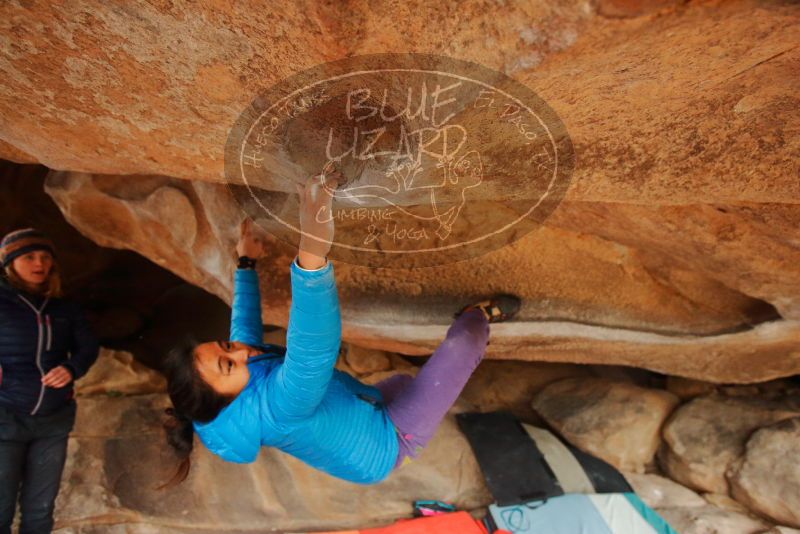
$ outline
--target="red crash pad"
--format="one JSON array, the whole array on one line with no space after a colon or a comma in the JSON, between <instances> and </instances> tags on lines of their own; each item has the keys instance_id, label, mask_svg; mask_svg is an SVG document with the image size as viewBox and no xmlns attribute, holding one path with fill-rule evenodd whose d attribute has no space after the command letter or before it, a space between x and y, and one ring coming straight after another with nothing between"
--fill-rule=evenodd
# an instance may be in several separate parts
<instances>
[{"instance_id":1,"label":"red crash pad","mask_svg":"<svg viewBox=\"0 0 800 534\"><path fill-rule=\"evenodd\" d=\"M486 530L480 522L472 518L468 512L460 512L448 513L426 517L405 520L401 520L389 526L355 531L319 533L317 534L487 534ZM506 531L496 531L496 534L511 534Z\"/></svg>"}]
</instances>

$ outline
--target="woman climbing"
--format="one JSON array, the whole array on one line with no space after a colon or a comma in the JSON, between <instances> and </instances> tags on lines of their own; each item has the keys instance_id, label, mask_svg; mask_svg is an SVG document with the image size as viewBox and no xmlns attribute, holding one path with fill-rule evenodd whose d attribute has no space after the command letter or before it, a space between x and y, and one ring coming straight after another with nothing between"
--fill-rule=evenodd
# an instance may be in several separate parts
<instances>
[{"instance_id":1,"label":"woman climbing","mask_svg":"<svg viewBox=\"0 0 800 534\"><path fill-rule=\"evenodd\" d=\"M304 187L299 186L301 237L299 251L290 267L292 297L287 336L287 348L263 345L259 286L254 264L265 252L263 244L253 233L248 220L243 223L237 250L240 260L235 274L230 339L196 344L173 350L165 363L169 394L173 404L166 438L183 458L180 468L167 487L187 477L194 432L208 449L228 461L246 464L255 460L262 446L275 447L328 474L359 484L379 483L396 467L420 454L485 353L490 323L508 319L519 309L519 299L504 295L464 308L449 329L445 339L415 377L394 376L373 388L334 368L340 346L341 320L333 266L326 258L333 238L330 189L323 188L342 179L336 172L311 178Z\"/></svg>"},{"instance_id":2,"label":"woman climbing","mask_svg":"<svg viewBox=\"0 0 800 534\"><path fill-rule=\"evenodd\" d=\"M0 279L0 534L10 534L18 498L21 510L20 533L49 533L53 525L53 510L66 457L68 435L73 426L76 412L72 383L87 372L98 356L98 344L83 313L75 303L60 298L61 285L52 242L38 230L27 228L7 234L0 244L0 258L5 274Z\"/></svg>"}]
</instances>

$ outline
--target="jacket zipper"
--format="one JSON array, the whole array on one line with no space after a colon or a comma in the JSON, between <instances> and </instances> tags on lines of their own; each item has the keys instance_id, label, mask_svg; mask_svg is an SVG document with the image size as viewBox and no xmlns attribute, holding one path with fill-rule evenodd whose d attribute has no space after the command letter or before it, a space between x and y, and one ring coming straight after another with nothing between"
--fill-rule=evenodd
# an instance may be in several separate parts
<instances>
[{"instance_id":1,"label":"jacket zipper","mask_svg":"<svg viewBox=\"0 0 800 534\"><path fill-rule=\"evenodd\" d=\"M46 376L42 367L41 358L44 338L43 326L42 311L50 298L46 298L39 309L38 309L26 299L22 295L18 295L20 299L24 302L33 310L36 315L37 321L37 339L36 362L37 368L39 369L41 377ZM35 415L38 411L42 403L46 387L44 384L42 384L37 402L30 415Z\"/></svg>"},{"instance_id":2,"label":"jacket zipper","mask_svg":"<svg viewBox=\"0 0 800 534\"><path fill-rule=\"evenodd\" d=\"M47 339L46 348L47 351L51 350L52 342L52 328L49 314L45 314L45 320L47 336L46 339Z\"/></svg>"}]
</instances>

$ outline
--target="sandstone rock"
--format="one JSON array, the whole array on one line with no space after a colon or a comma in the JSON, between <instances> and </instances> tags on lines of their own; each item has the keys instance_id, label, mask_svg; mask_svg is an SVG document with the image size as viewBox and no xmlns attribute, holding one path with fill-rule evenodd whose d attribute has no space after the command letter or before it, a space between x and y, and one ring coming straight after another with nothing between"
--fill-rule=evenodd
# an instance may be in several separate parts
<instances>
[{"instance_id":1,"label":"sandstone rock","mask_svg":"<svg viewBox=\"0 0 800 534\"><path fill-rule=\"evenodd\" d=\"M691 490L667 478L653 474L642 474L627 472L623 474L637 495L649 506L654 509L699 507L708 505L706 500Z\"/></svg>"},{"instance_id":2,"label":"sandstone rock","mask_svg":"<svg viewBox=\"0 0 800 534\"><path fill-rule=\"evenodd\" d=\"M89 372L76 382L76 394L80 396L103 394L115 394L134 395L165 392L166 388L166 381L162 375L134 360L130 353L122 351L114 351L102 348L95 364L90 368Z\"/></svg>"},{"instance_id":3,"label":"sandstone rock","mask_svg":"<svg viewBox=\"0 0 800 534\"><path fill-rule=\"evenodd\" d=\"M282 328L276 328L264 333L263 342L282 346L286 346L286 330Z\"/></svg>"},{"instance_id":4,"label":"sandstone rock","mask_svg":"<svg viewBox=\"0 0 800 534\"><path fill-rule=\"evenodd\" d=\"M368 349L351 344L349 344L346 349L345 356L346 362L355 373L359 374L370 374L382 371L386 371L391 370L392 366L389 354L383 351Z\"/></svg>"},{"instance_id":5,"label":"sandstone rock","mask_svg":"<svg viewBox=\"0 0 800 534\"><path fill-rule=\"evenodd\" d=\"M531 404L531 399L539 392L551 383L568 378L589 376L591 371L587 367L570 364L558 364L542 362L483 361L470 378L461 395L461 399L472 405L472 411L487 412L501 410L509 411L519 418L528 422L536 422L539 418Z\"/></svg>"},{"instance_id":6,"label":"sandstone rock","mask_svg":"<svg viewBox=\"0 0 800 534\"><path fill-rule=\"evenodd\" d=\"M664 472L675 480L696 490L714 493L727 494L729 489L725 473L730 464L744 453L745 444L751 433L761 427L800 414L800 406L788 399L782 402L748 398L732 398L714 395L695 399L677 409L664 426L663 432L664 446L659 452L659 459Z\"/></svg>"},{"instance_id":7,"label":"sandstone rock","mask_svg":"<svg viewBox=\"0 0 800 534\"><path fill-rule=\"evenodd\" d=\"M626 382L646 388L651 387L659 389L663 389L663 381L660 377L649 371L639 368L624 366L602 365L590 365L592 376L616 382Z\"/></svg>"},{"instance_id":8,"label":"sandstone rock","mask_svg":"<svg viewBox=\"0 0 800 534\"><path fill-rule=\"evenodd\" d=\"M440 327L450 323L454 310L477 295L483 295L499 282L491 275L503 272L503 285L523 297L530 297L530 310L523 310L531 319L546 318L553 314L578 321L609 324L608 314L601 304L606 299L614 301L613 324L629 328L670 324L672 328L689 333L708 333L741 321L741 307L753 307L754 303L707 280L699 280L691 298L673 302L675 295L645 275L637 257L630 260L625 272L619 272L619 262L627 260L616 246L569 232L545 229L513 246L474 260L422 270L373 269L337 263L341 291L346 298L344 318L367 332L370 325L404 328L432 323ZM225 187L158 177L137 177L136 186L130 185L131 177L95 176L83 174L54 173L48 178L47 190L64 209L68 220L107 246L134 248L145 256L225 299L231 283L226 277L232 264L221 260L233 254L241 210L228 198ZM280 305L264 321L279 325L287 289L285 269L296 251L281 242L270 242L271 253L260 272L269 276L270 284L264 286L264 303ZM209 203L196 206L194 217L210 230L199 235L195 244L177 232L189 210L181 198L192 196ZM145 200L164 190L184 192L162 196L176 199L175 209L164 207L169 216L154 217ZM595 283L571 275L562 265L585 262L589 262L582 275L596 277ZM698 302L710 297L727 300L727 306L716 311L706 309ZM157 240L131 227L137 219L139 225L149 227L165 239ZM164 265L164 248L175 247L170 263ZM613 278L628 288L613 291L608 283ZM689 318L685 306L697 309ZM601 279L607 286L601 286L602 297L597 293ZM396 332L391 337L404 341Z\"/></svg>"},{"instance_id":9,"label":"sandstone rock","mask_svg":"<svg viewBox=\"0 0 800 534\"><path fill-rule=\"evenodd\" d=\"M800 527L800 466L796 460L800 455L800 418L793 418L762 428L754 433L747 442L745 455L732 466L728 477L731 485L731 492L734 498L759 514L773 519L777 523L794 527Z\"/></svg>"},{"instance_id":10,"label":"sandstone rock","mask_svg":"<svg viewBox=\"0 0 800 534\"><path fill-rule=\"evenodd\" d=\"M531 406L530 400L533 395L552 382L569 377L590 375L590 371L584 366L535 362L505 362L483 361L474 372L451 411L452 414L473 411L485 412L499 410L507 410L519 418L533 423L540 419ZM365 383L373 385L398 374L414 377L425 362L414 365L398 354L379 352L351 345L347 349L355 348L360 358L365 357L372 352L378 352L378 358L381 363L380 367L388 366L388 370L360 373L349 365L349 357L340 357L336 365L336 369L349 373Z\"/></svg>"},{"instance_id":11,"label":"sandstone rock","mask_svg":"<svg viewBox=\"0 0 800 534\"><path fill-rule=\"evenodd\" d=\"M75 2L4 2L0 9L0 156L85 174L53 175L47 187L73 225L102 245L133 250L230 302L232 250L240 212L220 186L224 144L229 126L258 89L310 65L335 58L397 49L398 42L420 51L457 55L508 73L540 92L567 124L580 160L567 200L539 232L479 260L412 272L382 272L337 264L347 340L378 349L429 354L442 338L454 305L489 291L513 291L523 296L527 305L516 322L494 327L490 358L629 365L711 382L751 383L800 373L800 272L796 230L800 221L797 152L800 145L797 86L800 31L797 4L744 1L725 4L679 3L670 0L510 3L496 6L385 2L311 3L265 7L258 16L229 6L132 2L121 8L79 0ZM75 529L99 529L92 520L148 529L143 524L214 530L231 517L219 505L240 472L224 473L217 488L213 472L201 469L204 484L180 497L203 510L207 523L184 525L184 514L158 512L177 503L134 494L146 485L133 467L119 468L131 456L158 454L141 442L76 437L76 452L95 459L76 471L98 474L111 462L110 478L95 487L113 493L105 509L72 515ZM266 322L285 325L288 308L287 266L293 252L276 243L269 259L260 266ZM268 474L291 479L286 495L243 476L245 490L296 504L294 480L307 478L277 460ZM745 422L722 427L716 442L737 442L763 419L743 409ZM319 496L354 509L376 495L335 489ZM248 494L242 505L251 516L281 524L282 516ZM737 516L708 514L697 529L725 528ZM297 161L276 154L275 174L291 173ZM298 528L323 524L302 508ZM673 440L666 463L688 456ZM105 425L117 420L94 407L94 417ZM133 511L127 504L147 502ZM318 481L309 475L306 489Z\"/></svg>"},{"instance_id":12,"label":"sandstone rock","mask_svg":"<svg viewBox=\"0 0 800 534\"><path fill-rule=\"evenodd\" d=\"M730 397L755 397L759 395L760 391L759 387L756 385L749 385L745 386L724 386L719 388L720 394Z\"/></svg>"},{"instance_id":13,"label":"sandstone rock","mask_svg":"<svg viewBox=\"0 0 800 534\"><path fill-rule=\"evenodd\" d=\"M394 370L378 372L365 376L359 378L359 380L368 385L375 385L384 380L388 379L394 375L401 374L414 377L419 369L415 367L410 367L408 368L403 368L399 370ZM346 369L340 369L348 372L350 372Z\"/></svg>"},{"instance_id":14,"label":"sandstone rock","mask_svg":"<svg viewBox=\"0 0 800 534\"><path fill-rule=\"evenodd\" d=\"M364 348L353 344L344 344L341 350L335 366L338 370L348 373L366 384L373 385L397 374L415 376L419 368L400 355L375 349Z\"/></svg>"},{"instance_id":15,"label":"sandstone rock","mask_svg":"<svg viewBox=\"0 0 800 534\"><path fill-rule=\"evenodd\" d=\"M166 527L163 525L155 525L139 521L144 521L144 519L137 517L132 517L129 522L125 522L113 524L90 524L60 527L60 523L57 522L54 532L57 534L192 534L197 532L195 528L180 528ZM235 534L257 534L257 531L240 531ZM113 518L116 520L123 520L119 518Z\"/></svg>"},{"instance_id":16,"label":"sandstone rock","mask_svg":"<svg viewBox=\"0 0 800 534\"><path fill-rule=\"evenodd\" d=\"M517 324L495 328L491 357L618 363L719 381L749 382L798 373L797 324L775 322L741 334L717 334L740 325L759 323L759 298L773 303L786 317L797 317L797 254L786 238L796 226L793 206L780 204L796 196L796 181L784 179L797 174L787 154L793 154L795 116L781 110L794 99L793 52L782 45L795 41L789 8L746 10L736 5L712 17L705 8L689 5L679 26L667 15L649 24L620 25L586 18L577 5L570 11L577 21L574 26L560 20L544 33L506 29L503 11L491 15L504 44L517 43L519 34L544 60L549 53L555 56L532 73L514 47L491 46L491 63L517 71L560 105L586 163L576 178L573 200L580 201L552 221L559 229L544 229L541 235L482 262L472 262L446 277L448 269L431 270L433 275L404 273L401 277L342 270L345 307L353 310L365 294L374 298L363 314L350 314L345 335L350 339L418 354L428 352L440 341L446 326L444 310L424 313L427 303L399 314L394 302L430 293L443 304L490 288L520 290L534 309ZM154 81L131 56L157 57L161 50L147 51L148 42L126 38L122 53L100 59L64 58L65 77L30 62L51 61L52 54L32 54L27 51L52 46L50 40L38 39L33 23L14 26L24 33L3 63L4 125L8 124L8 140L55 167L118 173L159 172L183 177L218 178L223 125L240 107L250 67L240 62L246 81L238 81L232 67L176 60L171 66L192 66ZM163 181L148 192L149 179L91 179L100 192L89 196L90 209L78 210L76 200L60 200L77 225L100 242L133 249L229 300L230 254L236 211L210 189ZM197 61L191 50L225 50L226 57L237 57L226 43L237 42L246 49L269 32L230 31L237 19L212 24L202 17L183 19L174 12L157 14L149 6L132 5L142 17L120 18L113 11L97 10L97 16L122 34L133 29L131 20L149 21L168 35L185 34L210 46L189 46L181 51ZM271 279L264 285L268 319L284 325L286 312L285 266L278 261L261 272ZM126 113L123 96L98 90L91 82L103 77L104 64L118 69L148 102ZM701 57L706 79L716 91L708 91L709 84L686 83L698 74L691 66L631 59L636 50L683 50ZM92 48L103 49L102 35L60 22L70 18L46 17L66 26L55 38L75 45L67 35L97 39ZM630 103L639 94L670 94L645 118ZM584 53L609 77L588 75L581 86L574 63ZM365 19L362 45L368 49L391 41L392 37L368 32L377 19ZM46 96L76 93L70 102L102 102L105 108L76 110ZM190 91L190 104L183 97L152 114L153 96ZM560 31L582 39L573 48L549 49ZM732 35L764 35L757 47L731 43ZM422 41L442 44L427 24L418 26ZM60 135L42 135L36 109ZM175 124L189 127L198 135L175 136ZM741 123L752 125L753 139L741 136ZM723 187L706 176L734 176ZM186 24L191 32L169 32L170 25ZM599 9L605 15L621 2L604 3ZM718 110L733 110L730 128ZM745 155L769 145L755 162ZM271 72L269 59L253 72ZM426 322L436 326L420 332L412 328ZM339 37L319 37L341 48ZM183 81L207 76L217 83ZM369 317L383 311L383 323ZM343 26L329 31L349 35ZM132 127L116 119L129 116ZM191 26L208 24L206 33ZM530 261L541 250L545 259Z\"/></svg>"},{"instance_id":17,"label":"sandstone rock","mask_svg":"<svg viewBox=\"0 0 800 534\"><path fill-rule=\"evenodd\" d=\"M0 159L3 159L19 163L30 164L38 163L37 159L12 145L0 139Z\"/></svg>"},{"instance_id":18,"label":"sandstone rock","mask_svg":"<svg viewBox=\"0 0 800 534\"><path fill-rule=\"evenodd\" d=\"M164 410L170 406L168 397L162 393L130 396L117 396L95 395L78 398L78 411L74 430L70 436L74 438L121 439L142 434L159 432L164 418Z\"/></svg>"},{"instance_id":19,"label":"sandstone rock","mask_svg":"<svg viewBox=\"0 0 800 534\"><path fill-rule=\"evenodd\" d=\"M668 376L666 380L666 390L676 395L683 400L687 400L693 398L710 394L716 391L716 386L712 383L696 380L675 376Z\"/></svg>"},{"instance_id":20,"label":"sandstone rock","mask_svg":"<svg viewBox=\"0 0 800 534\"><path fill-rule=\"evenodd\" d=\"M797 254L790 242L776 236L781 234L790 235L790 228L797 225L800 215L793 205L780 206L752 205L743 206L721 205L688 206L684 205L651 207L633 204L614 205L592 202L566 202L547 220L547 224L575 231L588 231L605 239L647 252L641 259L650 274L670 285L684 288L696 285L685 276L690 271L694 277L701 272L719 282L744 294L757 297L769 302L782 317L793 319L798 317L798 299L788 294L783 279L779 282L774 275L775 269L784 270L789 264L786 260ZM748 313L769 315L771 310L755 306ZM752 270L752 276L742 277L735 265ZM772 269L760 260L765 257L774 258ZM765 256L753 256L751 247L765 251ZM796 280L787 283L794 287Z\"/></svg>"},{"instance_id":21,"label":"sandstone rock","mask_svg":"<svg viewBox=\"0 0 800 534\"><path fill-rule=\"evenodd\" d=\"M660 442L660 426L678 403L677 397L665 391L642 388L625 382L614 382L597 378L570 378L549 385L534 398L533 407L547 422L568 441L579 448L604 460L622 470L643 473L646 465L652 460Z\"/></svg>"},{"instance_id":22,"label":"sandstone rock","mask_svg":"<svg viewBox=\"0 0 800 534\"><path fill-rule=\"evenodd\" d=\"M681 534L761 534L771 526L763 521L741 513L726 510L709 505L701 507L675 508L660 509L656 510L670 525L675 531Z\"/></svg>"},{"instance_id":23,"label":"sandstone rock","mask_svg":"<svg viewBox=\"0 0 800 534\"><path fill-rule=\"evenodd\" d=\"M745 514L751 514L751 512L743 505L732 498L728 495L715 493L704 493L703 498L706 502L722 509Z\"/></svg>"},{"instance_id":24,"label":"sandstone rock","mask_svg":"<svg viewBox=\"0 0 800 534\"><path fill-rule=\"evenodd\" d=\"M119 524L115 532L188 532L202 530L221 532L263 532L265 527L279 531L300 531L355 528L390 522L396 518L410 516L413 499L430 497L456 503L460 507L468 509L487 505L491 500L468 444L451 417L446 420L428 447L416 461L400 469L379 485L361 486L343 482L323 474L278 451L264 448L255 464L228 464L210 453L196 441L191 473L184 483L167 492L154 489L174 474L175 459L165 443L161 425L163 410L169 403L164 394L110 398L95 395L79 399L78 419L69 446L69 455L57 504L56 519L64 532L96 533L105 532L100 525ZM165 523L174 531L159 530Z\"/></svg>"},{"instance_id":25,"label":"sandstone rock","mask_svg":"<svg viewBox=\"0 0 800 534\"><path fill-rule=\"evenodd\" d=\"M473 6L446 7L420 2L403 5L357 1L348 5L346 18L338 4L315 3L254 21L248 12L173 4L163 6L133 1L124 12L96 5L3 3L0 12L0 38L5 52L0 63L1 153L88 175L50 181L49 189L73 224L101 244L134 250L229 302L231 248L240 213L224 187L205 187L222 181L225 140L231 124L259 90L303 68L334 58L397 49L397 43L425 43L415 51L455 55L510 74L538 92L562 118L581 158L566 200L541 230L505 250L453 267L390 274L342 266L339 271L345 307L354 310L346 319L346 339L367 346L413 354L428 354L442 337L453 306L490 290L516 291L527 300L519 324L496 329L497 343L490 347L491 357L635 366L714 382L749 383L798 373L797 335L800 316L799 254L794 237L799 220L797 179L798 116L785 110L796 108L797 6L791 3L766 7L748 0L723 7L661 1L548 2L508 4L489 10ZM294 252L276 249L273 263L262 267L267 322L286 324L286 259ZM274 153L274 175L292 175L304 160ZM385 19L403 20L403 30L386 28ZM174 36L167 45L148 37L152 34ZM320 31L307 31L308 20L315 20Z\"/></svg>"},{"instance_id":26,"label":"sandstone rock","mask_svg":"<svg viewBox=\"0 0 800 534\"><path fill-rule=\"evenodd\" d=\"M493 325L493 339L487 350L490 358L626 365L713 381L747 383L795 374L800 367L800 355L795 342L800 323L791 321L767 322L736 333L715 333L741 323L756 324L762 319L763 305L708 278L674 267L654 280L648 255L573 231L544 228L507 247L476 259L422 270L373 269L335 262L342 309L344 340L366 347L415 355L430 354L441 341L459 305L491 292L504 291L520 295L526 303L515 322ZM230 303L235 241L241 212L222 186L153 176L123 177L54 172L47 180L47 190L60 205L69 221L103 246L132 249ZM286 326L288 310L288 266L296 251L287 245L272 239L269 244L270 254L259 264L265 323ZM146 200L164 189L173 191L163 197L192 199L196 230L181 229L189 206L181 199L175 211L165 208L164 216L154 216ZM755 356L764 363L755 368L750 364ZM681 292L666 289L678 284ZM708 302L719 303L712 311Z\"/></svg>"},{"instance_id":27,"label":"sandstone rock","mask_svg":"<svg viewBox=\"0 0 800 534\"><path fill-rule=\"evenodd\" d=\"M784 398L788 396L796 396L800 395L800 382L790 378L785 379L778 379L758 384L759 390L759 395L764 398L775 399Z\"/></svg>"},{"instance_id":28,"label":"sandstone rock","mask_svg":"<svg viewBox=\"0 0 800 534\"><path fill-rule=\"evenodd\" d=\"M677 6L679 2L672 0L648 0L644 1L618 0L603 0L598 3L598 12L604 16L625 18L639 16L663 9Z\"/></svg>"},{"instance_id":29,"label":"sandstone rock","mask_svg":"<svg viewBox=\"0 0 800 534\"><path fill-rule=\"evenodd\" d=\"M575 198L643 203L783 202L800 196L794 176L797 118L784 110L795 101L796 5L765 6L744 1L724 8L692 4L634 21L607 18L656 12L673 2L653 0L643 3L609 0L597 4L544 2L534 6L507 4L488 11L479 5L448 8L419 1L403 6L357 2L344 8L322 4L267 8L257 20L245 11L206 6L131 4L124 14L107 7L92 6L94 25L84 19L85 4L43 4L34 12L24 4L4 3L0 18L5 53L0 88L3 121L0 138L52 168L123 174L156 173L193 179L218 180L222 173L223 148L229 126L257 91L304 67L334 58L392 50L407 42L419 43L418 51L457 55L512 74L538 92L564 118L582 161L576 177ZM403 20L403 28L386 30L386 19ZM166 47L150 35L176 36ZM307 20L318 20L319 31L307 32ZM31 19L48 22L47 26L19 23ZM740 135L744 124L749 125L748 135ZM276 161L283 171L290 162Z\"/></svg>"}]
</instances>

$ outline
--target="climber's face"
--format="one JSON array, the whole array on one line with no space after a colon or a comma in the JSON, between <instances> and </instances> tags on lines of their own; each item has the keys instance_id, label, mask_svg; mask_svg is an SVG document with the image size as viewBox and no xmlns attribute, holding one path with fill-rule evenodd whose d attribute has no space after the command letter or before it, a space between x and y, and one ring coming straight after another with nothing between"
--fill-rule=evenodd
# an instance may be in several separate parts
<instances>
[{"instance_id":1,"label":"climber's face","mask_svg":"<svg viewBox=\"0 0 800 534\"><path fill-rule=\"evenodd\" d=\"M235 396L246 386L249 378L249 372L246 365L249 357L259 355L261 351L239 342L225 341L213 341L198 345L194 350L195 358L195 364L201 376L206 383L219 394L229 396Z\"/></svg>"}]
</instances>

